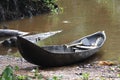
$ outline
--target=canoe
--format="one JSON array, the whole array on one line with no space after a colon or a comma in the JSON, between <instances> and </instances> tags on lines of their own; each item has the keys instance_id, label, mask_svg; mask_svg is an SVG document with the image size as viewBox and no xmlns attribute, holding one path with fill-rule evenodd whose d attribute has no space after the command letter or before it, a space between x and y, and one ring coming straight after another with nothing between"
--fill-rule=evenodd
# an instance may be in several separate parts
<instances>
[{"instance_id":1,"label":"canoe","mask_svg":"<svg viewBox=\"0 0 120 80\"><path fill-rule=\"evenodd\" d=\"M25 32L17 30L9 29L0 29L0 37L8 37L20 35L24 36L25 35L29 34L29 32Z\"/></svg>"},{"instance_id":2,"label":"canoe","mask_svg":"<svg viewBox=\"0 0 120 80\"><path fill-rule=\"evenodd\" d=\"M20 35L21 36L33 43L36 43L38 41L43 40L56 34L62 32L62 30L57 30L59 31L51 31L43 33L34 34L30 35L24 35L26 36ZM16 46L17 41L17 37L16 39L17 34L16 36L12 37L9 38L2 41L0 41L0 45L1 44L6 47L16 47L17 45Z\"/></svg>"},{"instance_id":3,"label":"canoe","mask_svg":"<svg viewBox=\"0 0 120 80\"><path fill-rule=\"evenodd\" d=\"M67 44L60 45L56 45L42 46L42 47L35 44L27 40L26 39L19 36L17 37L18 49L20 53L23 57L24 59L33 64L44 67L49 67L62 66L69 65L75 63L76 63L85 59L89 57L99 51L99 50L102 46L104 43L106 39L106 36L104 31L99 31L97 32L92 34L79 39Z\"/></svg>"}]
</instances>

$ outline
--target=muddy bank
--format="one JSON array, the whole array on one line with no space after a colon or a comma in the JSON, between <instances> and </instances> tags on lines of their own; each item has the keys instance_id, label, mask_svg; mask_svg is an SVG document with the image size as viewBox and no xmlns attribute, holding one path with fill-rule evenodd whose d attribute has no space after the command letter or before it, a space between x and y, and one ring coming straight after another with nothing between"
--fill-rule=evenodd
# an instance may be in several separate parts
<instances>
[{"instance_id":1,"label":"muddy bank","mask_svg":"<svg viewBox=\"0 0 120 80\"><path fill-rule=\"evenodd\" d=\"M82 80L84 76L83 74L88 74L88 76L89 80L97 79L98 80L119 80L120 78L120 65L118 64L110 66L100 65L99 66L98 62L94 62L90 63L81 63L73 65L61 67L49 68L46 69L42 68L39 67L39 73L45 77L43 78L52 78L54 76L61 77L61 79L59 80ZM19 66L20 70L15 73L19 74L24 75L34 76L33 69L34 69L38 66L29 63L22 58L15 57L9 56L0 56L0 73L2 73L3 69L8 65L15 66Z\"/></svg>"}]
</instances>

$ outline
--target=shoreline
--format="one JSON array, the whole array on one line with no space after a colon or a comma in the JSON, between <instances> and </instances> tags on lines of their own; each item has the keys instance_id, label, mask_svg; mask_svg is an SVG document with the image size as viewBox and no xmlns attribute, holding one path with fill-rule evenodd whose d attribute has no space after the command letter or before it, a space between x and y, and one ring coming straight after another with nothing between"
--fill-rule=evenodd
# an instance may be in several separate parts
<instances>
[{"instance_id":1,"label":"shoreline","mask_svg":"<svg viewBox=\"0 0 120 80\"><path fill-rule=\"evenodd\" d=\"M119 64L115 64L110 66L111 65L102 64L104 65L99 64L99 61L96 61L91 63L87 63L85 62L76 64L68 66L58 67L48 68L44 69L40 67L39 70L39 74L40 74L47 78L52 78L54 76L61 77L61 79L59 80L82 80L83 77L85 77L83 74L87 75L88 76L85 76L89 78L88 80L95 80L93 79L102 80L119 80L120 78L120 66ZM34 70L37 66L32 64L28 62L22 58L10 56L4 55L2 56L1 54L0 59L0 74L1 74L3 70L4 70L6 66L10 65L14 67L15 66L17 66L21 69L19 71L15 72L15 73L23 75L33 76L34 72L31 71Z\"/></svg>"}]
</instances>

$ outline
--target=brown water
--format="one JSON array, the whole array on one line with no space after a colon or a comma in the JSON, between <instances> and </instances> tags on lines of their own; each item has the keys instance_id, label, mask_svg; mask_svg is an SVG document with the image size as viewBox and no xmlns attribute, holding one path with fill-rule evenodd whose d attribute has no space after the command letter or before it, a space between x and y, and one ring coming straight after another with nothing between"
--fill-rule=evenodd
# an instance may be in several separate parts
<instances>
[{"instance_id":1,"label":"brown water","mask_svg":"<svg viewBox=\"0 0 120 80\"><path fill-rule=\"evenodd\" d=\"M56 44L62 44L67 43L84 36L95 32L104 30L106 32L107 38L107 39L104 45L100 51L96 57L95 55L95 59L106 60L115 60L120 61L120 48L119 44L120 38L119 33L120 35L120 19L119 21L120 15L120 0L59 0L58 4L64 9L63 13L57 15L53 15L49 14L37 16L30 18L19 20L7 22L2 23L1 26L4 24L6 24L9 28L13 29L17 29L22 31L33 32L37 33L51 31L59 30L63 30L63 32L49 38L41 42L45 45ZM12 53L16 53L17 49L10 48L0 48L0 53L3 54Z\"/></svg>"}]
</instances>

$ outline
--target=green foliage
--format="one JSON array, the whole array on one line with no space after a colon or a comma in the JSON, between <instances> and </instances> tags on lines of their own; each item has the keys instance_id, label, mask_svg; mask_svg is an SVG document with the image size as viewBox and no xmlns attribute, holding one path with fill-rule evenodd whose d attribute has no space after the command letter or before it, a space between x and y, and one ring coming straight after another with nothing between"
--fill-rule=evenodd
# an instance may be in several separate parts
<instances>
[{"instance_id":1,"label":"green foliage","mask_svg":"<svg viewBox=\"0 0 120 80\"><path fill-rule=\"evenodd\" d=\"M63 8L57 6L56 4L58 0L41 0L50 10L53 14L55 13L56 14L60 12L63 12ZM40 0L31 0L36 2Z\"/></svg>"},{"instance_id":2,"label":"green foliage","mask_svg":"<svg viewBox=\"0 0 120 80\"><path fill-rule=\"evenodd\" d=\"M47 79L50 80L62 80L62 76L52 76L54 77Z\"/></svg>"},{"instance_id":3,"label":"green foliage","mask_svg":"<svg viewBox=\"0 0 120 80\"><path fill-rule=\"evenodd\" d=\"M16 65L13 69L13 67L9 65L7 66L6 67L2 73L1 77L0 75L0 80L33 80L33 78L36 80L45 80L43 79L47 80L61 80L62 77L54 76L51 78L49 78L45 79L43 75L38 73L40 72L39 71L38 66L35 70L34 75L32 78L30 76L24 75L20 75L16 74L15 76L14 71L19 70L19 67L17 66Z\"/></svg>"},{"instance_id":4,"label":"green foliage","mask_svg":"<svg viewBox=\"0 0 120 80\"><path fill-rule=\"evenodd\" d=\"M19 70L19 68L20 67L16 66L15 65L14 70L18 71L16 70Z\"/></svg>"},{"instance_id":5,"label":"green foliage","mask_svg":"<svg viewBox=\"0 0 120 80\"><path fill-rule=\"evenodd\" d=\"M8 65L3 72L0 78L0 80L16 80L16 79L13 73L13 68L9 65Z\"/></svg>"},{"instance_id":6,"label":"green foliage","mask_svg":"<svg viewBox=\"0 0 120 80\"><path fill-rule=\"evenodd\" d=\"M42 0L45 2L49 4L51 3L55 3L59 0Z\"/></svg>"},{"instance_id":7,"label":"green foliage","mask_svg":"<svg viewBox=\"0 0 120 80\"><path fill-rule=\"evenodd\" d=\"M83 73L82 75L82 79L85 80L89 80L89 73Z\"/></svg>"},{"instance_id":8,"label":"green foliage","mask_svg":"<svg viewBox=\"0 0 120 80\"><path fill-rule=\"evenodd\" d=\"M20 75L16 77L18 78L16 79L21 80L25 80L27 77L23 75Z\"/></svg>"},{"instance_id":9,"label":"green foliage","mask_svg":"<svg viewBox=\"0 0 120 80\"><path fill-rule=\"evenodd\" d=\"M57 6L56 3L58 0L44 0L42 1L46 4L45 5L49 6L47 7L50 8L50 9L53 14L56 13L57 15L58 12L62 12L63 10L63 9Z\"/></svg>"},{"instance_id":10,"label":"green foliage","mask_svg":"<svg viewBox=\"0 0 120 80\"><path fill-rule=\"evenodd\" d=\"M14 74L15 69L16 70L19 70L19 67L17 66L16 65L13 69L13 67L9 65L7 66L6 67L2 73L1 77L0 75L0 80L33 80L31 79L27 76L22 75L18 75L18 76Z\"/></svg>"}]
</instances>

